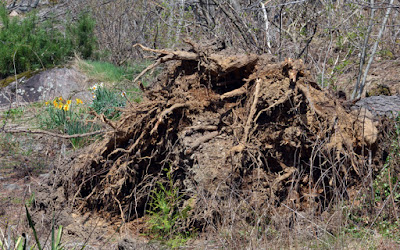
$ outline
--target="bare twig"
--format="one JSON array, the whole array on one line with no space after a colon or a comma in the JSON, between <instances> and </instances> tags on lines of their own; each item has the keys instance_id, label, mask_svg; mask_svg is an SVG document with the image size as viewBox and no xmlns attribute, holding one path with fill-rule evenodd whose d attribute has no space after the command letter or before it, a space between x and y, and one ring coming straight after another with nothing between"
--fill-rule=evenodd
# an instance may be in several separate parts
<instances>
[{"instance_id":1,"label":"bare twig","mask_svg":"<svg viewBox=\"0 0 400 250\"><path fill-rule=\"evenodd\" d=\"M363 79L359 87L359 89L355 89L355 92L353 92L353 99L356 97L360 97L363 92L365 85L366 80L368 73L373 61L377 48L382 36L389 16L392 8L387 8L386 12L384 17L376 40L373 48L367 65L363 76ZM390 5L391 6L393 4L394 0L390 0L389 6Z\"/></svg>"},{"instance_id":2,"label":"bare twig","mask_svg":"<svg viewBox=\"0 0 400 250\"><path fill-rule=\"evenodd\" d=\"M257 79L254 93L254 97L253 101L248 118L244 129L244 135L242 139L242 143L244 144L246 143L248 139L249 133L251 126L251 124L253 121L254 116L257 110L257 105L259 96L261 81L261 79Z\"/></svg>"},{"instance_id":3,"label":"bare twig","mask_svg":"<svg viewBox=\"0 0 400 250\"><path fill-rule=\"evenodd\" d=\"M201 137L197 140L191 145L189 146L190 148L185 151L185 155L191 154L194 150L198 148L201 144L206 142L212 139L220 133L217 131L215 131Z\"/></svg>"},{"instance_id":4,"label":"bare twig","mask_svg":"<svg viewBox=\"0 0 400 250\"><path fill-rule=\"evenodd\" d=\"M21 133L38 134L42 134L54 137L62 138L64 139L79 138L91 136L105 133L108 131L104 130L100 130L92 132L80 134L67 135L54 133L48 131L42 130L21 129L14 129L8 130L10 129L4 129L4 130L0 132L9 133L13 133L11 134L17 133Z\"/></svg>"},{"instance_id":5,"label":"bare twig","mask_svg":"<svg viewBox=\"0 0 400 250\"><path fill-rule=\"evenodd\" d=\"M151 136L157 130L159 126L163 121L166 116L170 113L176 109L187 107L188 107L192 104L190 103L177 103L171 106L171 107L166 109L159 115L156 123L152 130L150 132Z\"/></svg>"}]
</instances>

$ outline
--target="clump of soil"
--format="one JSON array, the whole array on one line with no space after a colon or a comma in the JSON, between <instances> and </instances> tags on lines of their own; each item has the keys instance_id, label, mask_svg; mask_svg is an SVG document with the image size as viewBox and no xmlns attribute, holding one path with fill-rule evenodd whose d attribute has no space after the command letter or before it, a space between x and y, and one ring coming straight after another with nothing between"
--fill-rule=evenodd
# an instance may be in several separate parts
<instances>
[{"instance_id":1,"label":"clump of soil","mask_svg":"<svg viewBox=\"0 0 400 250\"><path fill-rule=\"evenodd\" d=\"M249 197L246 201L249 207L279 207L283 205L297 209L313 207L320 211L329 208L338 190L342 196L346 196L346 188L356 184L365 172L365 160L370 156L370 164L380 164L381 153L376 146L378 139L378 127L366 109L351 111L347 105L319 88L312 80L302 61L289 59L279 62L267 55L241 54L226 50L217 50L212 46L202 46L189 42L191 50L184 51L154 50L142 46L142 49L159 54L158 60L144 71L148 71L160 64L168 62L164 73L150 91L144 88L144 100L127 108L117 122L107 121L115 130L105 135L103 140L90 146L84 153L61 166L59 176L49 178L56 182L51 184L60 191L51 199L70 204L81 211L96 210L106 216L119 216L124 222L143 216L156 182L166 179L166 169L172 173L174 184L185 194L184 199L191 203L198 222L205 223L218 220L217 204L233 197ZM39 195L39 204L45 208L49 201ZM41 194L46 194L46 189L42 188Z\"/></svg>"}]
</instances>

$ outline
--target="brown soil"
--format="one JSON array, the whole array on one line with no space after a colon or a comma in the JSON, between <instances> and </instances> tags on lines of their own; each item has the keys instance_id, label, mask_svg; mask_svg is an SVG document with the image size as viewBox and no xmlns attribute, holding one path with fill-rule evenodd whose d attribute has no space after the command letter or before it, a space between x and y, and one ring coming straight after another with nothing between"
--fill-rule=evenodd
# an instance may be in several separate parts
<instances>
[{"instance_id":1,"label":"brown soil","mask_svg":"<svg viewBox=\"0 0 400 250\"><path fill-rule=\"evenodd\" d=\"M151 90L146 89L143 102L128 107L118 122L106 121L114 130L106 135L103 140L92 145L79 155L62 164L56 173L51 173L46 184L41 186L37 197L37 207L45 211L51 211L54 207L74 209L72 211L99 213L105 220L129 222L143 217L156 182L166 180L166 169L171 171L175 186L181 190L186 201L191 204L193 216L191 223L200 229L210 224L221 222L223 204L234 197L245 200L248 208L264 208L272 214L290 213L289 208L299 211L310 209L319 214L331 208L339 192L342 197L349 197L348 191L360 184L360 180L367 171L366 161L370 155L370 167L382 166L384 146L376 147L381 139L380 128L366 109L350 111L351 104L342 101L322 90L311 79L301 60L288 59L279 63L272 57L249 54L236 54L229 51L217 51L212 48L190 43L191 49L187 51L175 51L143 49L160 55L154 66L167 62L166 70Z\"/></svg>"}]
</instances>

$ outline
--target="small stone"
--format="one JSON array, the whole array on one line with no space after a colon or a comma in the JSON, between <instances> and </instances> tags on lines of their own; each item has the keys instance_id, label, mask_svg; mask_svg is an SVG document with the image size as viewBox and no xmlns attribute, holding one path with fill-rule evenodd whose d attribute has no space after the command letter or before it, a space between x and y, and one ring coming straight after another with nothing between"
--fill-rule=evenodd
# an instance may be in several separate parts
<instances>
[{"instance_id":1,"label":"small stone","mask_svg":"<svg viewBox=\"0 0 400 250\"><path fill-rule=\"evenodd\" d=\"M19 13L15 10L13 10L9 15L10 17L14 17L19 16Z\"/></svg>"}]
</instances>

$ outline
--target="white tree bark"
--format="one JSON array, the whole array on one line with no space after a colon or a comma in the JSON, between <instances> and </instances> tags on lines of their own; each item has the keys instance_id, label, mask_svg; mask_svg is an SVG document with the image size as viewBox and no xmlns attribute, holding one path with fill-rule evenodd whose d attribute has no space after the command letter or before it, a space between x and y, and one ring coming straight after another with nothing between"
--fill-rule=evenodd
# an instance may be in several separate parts
<instances>
[{"instance_id":1,"label":"white tree bark","mask_svg":"<svg viewBox=\"0 0 400 250\"><path fill-rule=\"evenodd\" d=\"M368 43L372 28L374 20L374 15L375 11L374 4L374 0L370 0L371 14L369 21L367 32L364 41L362 51L360 56L359 69L359 73L357 79L356 85L353 91L351 99L352 98L353 99L356 97L357 93L360 88L361 81L361 77L363 73L363 68L365 61L365 57L368 45Z\"/></svg>"},{"instance_id":2,"label":"white tree bark","mask_svg":"<svg viewBox=\"0 0 400 250\"><path fill-rule=\"evenodd\" d=\"M390 0L389 6L386 11L386 13L382 22L382 24L378 34L377 40L375 41L371 56L370 57L364 73L363 79L360 85L360 88L357 95L357 98L361 97L361 93L362 94L364 89L367 76L369 70L372 63L380 40L382 36L389 16L391 11L394 0Z\"/></svg>"},{"instance_id":3,"label":"white tree bark","mask_svg":"<svg viewBox=\"0 0 400 250\"><path fill-rule=\"evenodd\" d=\"M269 31L269 22L267 13L265 5L265 3L261 2L260 3L263 14L265 23L265 26L266 42L268 49L268 53L271 53L271 43L270 41L271 39Z\"/></svg>"}]
</instances>

